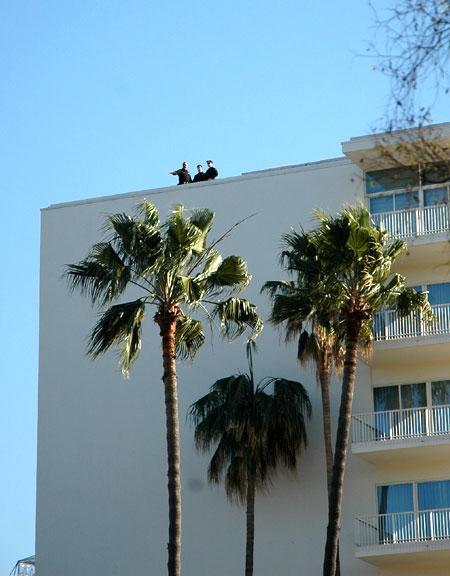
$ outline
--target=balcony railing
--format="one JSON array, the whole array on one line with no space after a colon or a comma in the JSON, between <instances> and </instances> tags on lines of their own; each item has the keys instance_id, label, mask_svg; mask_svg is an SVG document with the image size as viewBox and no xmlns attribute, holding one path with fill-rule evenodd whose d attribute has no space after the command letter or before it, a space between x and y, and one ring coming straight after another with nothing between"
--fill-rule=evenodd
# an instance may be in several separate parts
<instances>
[{"instance_id":1,"label":"balcony railing","mask_svg":"<svg viewBox=\"0 0 450 576\"><path fill-rule=\"evenodd\" d=\"M357 547L378 546L397 544L427 542L435 540L441 540L450 539L450 508L441 509L384 514L363 517L355 519L355 542Z\"/></svg>"},{"instance_id":2,"label":"balcony railing","mask_svg":"<svg viewBox=\"0 0 450 576\"><path fill-rule=\"evenodd\" d=\"M440 405L440 406L406 409L352 415L352 443L366 443L390 440L412 439L417 437L446 435L450 434L450 405Z\"/></svg>"},{"instance_id":3,"label":"balcony railing","mask_svg":"<svg viewBox=\"0 0 450 576\"><path fill-rule=\"evenodd\" d=\"M372 214L372 220L382 228L387 230L391 236L402 239L446 232L449 230L449 206L445 204L440 205L423 207L398 211Z\"/></svg>"},{"instance_id":4,"label":"balcony railing","mask_svg":"<svg viewBox=\"0 0 450 576\"><path fill-rule=\"evenodd\" d=\"M430 336L446 334L450 334L450 304L441 304L431 306L435 319L431 324L421 317L420 313L413 313L405 317L400 317L394 310L387 310L376 315L374 319L374 337L375 341L382 341L398 339L415 338L422 336Z\"/></svg>"}]
</instances>

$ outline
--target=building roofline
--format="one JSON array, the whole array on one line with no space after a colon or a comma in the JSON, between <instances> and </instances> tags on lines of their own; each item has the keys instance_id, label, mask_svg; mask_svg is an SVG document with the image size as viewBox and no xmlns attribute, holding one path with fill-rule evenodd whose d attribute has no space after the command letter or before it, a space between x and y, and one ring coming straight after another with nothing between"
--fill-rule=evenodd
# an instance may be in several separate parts
<instances>
[{"instance_id":1,"label":"building roofline","mask_svg":"<svg viewBox=\"0 0 450 576\"><path fill-rule=\"evenodd\" d=\"M188 186L213 186L255 179L313 170L333 167L353 163L347 157L340 157L300 164L281 166L258 170L250 172L245 172L238 176L231 177L205 182L200 182ZM105 202L118 199L147 196L147 197L179 191L178 185L172 185L172 186L128 192L89 198L78 200L54 204L40 210L41 212L78 205Z\"/></svg>"}]
</instances>

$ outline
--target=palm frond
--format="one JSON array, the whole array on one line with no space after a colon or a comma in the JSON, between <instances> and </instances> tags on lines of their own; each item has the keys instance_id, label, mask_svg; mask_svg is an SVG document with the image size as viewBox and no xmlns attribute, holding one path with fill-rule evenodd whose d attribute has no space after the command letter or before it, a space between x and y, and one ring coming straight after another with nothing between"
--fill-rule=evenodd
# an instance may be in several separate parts
<instances>
[{"instance_id":1,"label":"palm frond","mask_svg":"<svg viewBox=\"0 0 450 576\"><path fill-rule=\"evenodd\" d=\"M100 317L93 329L88 342L88 354L94 359L107 352L110 348L114 346L119 348L119 364L122 368L124 375L128 375L131 367L140 352L141 344L141 325L145 315L145 303L140 300L136 301L115 305L107 309Z\"/></svg>"},{"instance_id":2,"label":"palm frond","mask_svg":"<svg viewBox=\"0 0 450 576\"><path fill-rule=\"evenodd\" d=\"M175 334L175 343L177 356L180 360L184 360L188 359L193 360L197 352L205 342L205 336L201 322L186 316L183 321L178 323Z\"/></svg>"},{"instance_id":3,"label":"palm frond","mask_svg":"<svg viewBox=\"0 0 450 576\"><path fill-rule=\"evenodd\" d=\"M205 278L208 289L212 291L215 287L220 289L228 287L232 288L234 291L238 290L240 291L247 287L251 279L251 275L247 273L247 264L242 258L233 255L226 258L222 261L215 271Z\"/></svg>"},{"instance_id":4,"label":"palm frond","mask_svg":"<svg viewBox=\"0 0 450 576\"><path fill-rule=\"evenodd\" d=\"M398 312L403 317L420 310L423 319L430 324L434 323L436 320L428 300L428 293L423 291L417 291L413 288L406 288L399 293L396 304Z\"/></svg>"},{"instance_id":5,"label":"palm frond","mask_svg":"<svg viewBox=\"0 0 450 576\"><path fill-rule=\"evenodd\" d=\"M213 317L217 316L220 321L220 326L223 334L231 340L233 340L243 334L248 327L251 331L252 337L256 337L263 329L263 321L257 313L257 309L255 305L244 299L233 297L223 302L217 303L213 313Z\"/></svg>"},{"instance_id":6,"label":"palm frond","mask_svg":"<svg viewBox=\"0 0 450 576\"><path fill-rule=\"evenodd\" d=\"M189 219L191 223L197 227L202 233L205 240L213 224L215 216L214 212L206 208L197 208L191 210L191 215ZM202 250L205 248L205 243L203 243Z\"/></svg>"},{"instance_id":7,"label":"palm frond","mask_svg":"<svg viewBox=\"0 0 450 576\"><path fill-rule=\"evenodd\" d=\"M111 249L109 256L109 266L95 259L91 256L77 264L70 264L66 266L65 276L68 282L69 288L72 292L77 289L82 295L90 298L93 305L103 306L120 297L126 288L130 279L130 274L129 270L118 257L114 264L112 256L113 250ZM97 244L92 248L103 246ZM105 248L103 255L107 252Z\"/></svg>"},{"instance_id":8,"label":"palm frond","mask_svg":"<svg viewBox=\"0 0 450 576\"><path fill-rule=\"evenodd\" d=\"M152 228L156 229L160 229L160 224L159 213L157 209L153 204L148 201L144 199L138 206L138 214L142 218L145 225Z\"/></svg>"}]
</instances>

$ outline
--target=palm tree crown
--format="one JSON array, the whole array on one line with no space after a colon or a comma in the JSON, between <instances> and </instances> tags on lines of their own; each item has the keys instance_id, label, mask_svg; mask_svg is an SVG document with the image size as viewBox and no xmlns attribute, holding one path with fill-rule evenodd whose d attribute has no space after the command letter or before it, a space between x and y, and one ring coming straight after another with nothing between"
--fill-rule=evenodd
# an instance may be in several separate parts
<instances>
[{"instance_id":1,"label":"palm tree crown","mask_svg":"<svg viewBox=\"0 0 450 576\"><path fill-rule=\"evenodd\" d=\"M291 470L295 470L301 449L307 442L305 419L311 416L311 406L307 392L299 382L278 378L266 378L255 386L253 370L252 351L253 342L248 342L249 373L234 375L220 379L213 384L208 394L201 398L191 406L189 413L195 425L195 440L197 448L205 452L215 447L208 469L208 480L213 483L219 483L224 477L226 493L229 499L247 505L247 519L246 576L253 574L254 512L255 491L267 489L277 466L282 465Z\"/></svg>"},{"instance_id":2,"label":"palm tree crown","mask_svg":"<svg viewBox=\"0 0 450 576\"><path fill-rule=\"evenodd\" d=\"M144 200L138 207L134 217L121 213L108 216L103 231L105 235L104 241L93 245L85 259L78 263L67 266L66 275L71 290L77 289L101 309L100 317L90 335L87 352L93 359L115 346L119 351L119 362L124 374L128 374L141 349L142 324L148 305L154 306L154 321L159 327L162 344L163 378L166 410L169 504L169 553L168 570L170 576L180 576L181 526L181 493L176 358L182 359L193 358L205 340L203 326L200 320L192 317L192 313L200 310L208 320L219 323L222 333L231 338L238 336L248 328L256 334L262 329L262 322L256 312L256 307L236 295L250 283L245 260L235 255L223 259L216 247L232 229L208 246L207 239L214 220L214 213L206 208L192 210L189 217L184 216L182 204L175 206L164 224L160 223L158 211L154 205ZM134 296L130 301L123 302L126 292Z\"/></svg>"},{"instance_id":3,"label":"palm tree crown","mask_svg":"<svg viewBox=\"0 0 450 576\"><path fill-rule=\"evenodd\" d=\"M350 423L356 372L357 356L361 340L366 342L372 338L374 315L386 307L394 308L402 316L418 310L431 319L431 313L426 294L407 287L406 278L399 274L392 274L392 267L396 260L406 250L406 244L398 239L387 243L387 232L372 224L369 211L362 205L345 207L334 219L320 212L315 212L319 226L311 232L311 240L317 252L322 270L310 287L311 296L316 302L325 301L338 334L343 334L345 348L342 390L329 501L329 513L324 563L324 576L335 576L344 475L350 428Z\"/></svg>"}]
</instances>

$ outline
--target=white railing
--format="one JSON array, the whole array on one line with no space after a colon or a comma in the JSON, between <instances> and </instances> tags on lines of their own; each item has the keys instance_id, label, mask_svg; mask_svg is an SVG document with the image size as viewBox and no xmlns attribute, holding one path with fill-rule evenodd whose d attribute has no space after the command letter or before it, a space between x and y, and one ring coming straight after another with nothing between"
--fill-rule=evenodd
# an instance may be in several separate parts
<instances>
[{"instance_id":1,"label":"white railing","mask_svg":"<svg viewBox=\"0 0 450 576\"><path fill-rule=\"evenodd\" d=\"M431 306L432 311L436 319L431 323L423 319L419 313L413 313L405 317L401 317L393 310L387 310L375 315L374 320L374 337L375 341L380 341L438 335L450 333L450 304L441 304Z\"/></svg>"},{"instance_id":2,"label":"white railing","mask_svg":"<svg viewBox=\"0 0 450 576\"><path fill-rule=\"evenodd\" d=\"M410 439L426 436L436 436L450 434L450 405L376 412L352 415L352 443L365 443L391 440Z\"/></svg>"},{"instance_id":3,"label":"white railing","mask_svg":"<svg viewBox=\"0 0 450 576\"><path fill-rule=\"evenodd\" d=\"M449 231L449 206L445 204L441 205L431 206L398 211L372 214L372 220L382 228L387 230L391 236L402 239L445 232Z\"/></svg>"},{"instance_id":4,"label":"white railing","mask_svg":"<svg viewBox=\"0 0 450 576\"><path fill-rule=\"evenodd\" d=\"M381 546L389 544L417 543L425 541L450 539L450 508L442 509L373 515L355 519L355 543L357 547L370 546Z\"/></svg>"}]
</instances>

